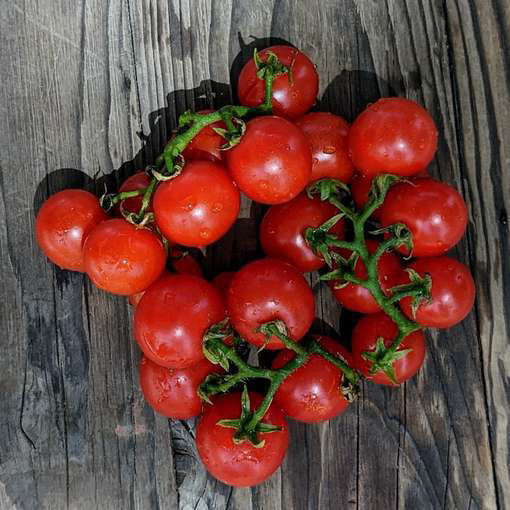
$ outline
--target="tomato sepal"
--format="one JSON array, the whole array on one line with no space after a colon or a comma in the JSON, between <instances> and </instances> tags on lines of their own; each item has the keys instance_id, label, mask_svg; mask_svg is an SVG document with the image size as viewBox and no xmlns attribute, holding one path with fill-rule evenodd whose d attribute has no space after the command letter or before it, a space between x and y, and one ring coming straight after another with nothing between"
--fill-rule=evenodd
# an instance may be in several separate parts
<instances>
[{"instance_id":1,"label":"tomato sepal","mask_svg":"<svg viewBox=\"0 0 510 510\"><path fill-rule=\"evenodd\" d=\"M206 332L203 338L203 346L202 346L204 355L211 363L219 365L226 371L228 371L230 364L228 359L224 352L216 346L215 341L220 340L222 341L232 333L232 330L228 319L224 319L224 320L211 326Z\"/></svg>"},{"instance_id":2,"label":"tomato sepal","mask_svg":"<svg viewBox=\"0 0 510 510\"><path fill-rule=\"evenodd\" d=\"M399 300L404 296L409 295L412 297L411 304L411 310L413 319L416 319L416 314L419 307L423 304L429 304L432 300L431 289L432 291L432 279L429 273L425 273L423 277L416 271L411 268L406 268L404 271L408 273L410 282L406 284L398 285L390 289L390 291L395 298L394 301Z\"/></svg>"},{"instance_id":3,"label":"tomato sepal","mask_svg":"<svg viewBox=\"0 0 510 510\"><path fill-rule=\"evenodd\" d=\"M306 188L306 192L309 198L313 200L314 195L318 195L321 201L329 200L333 196L337 196L340 191L344 191L350 194L350 190L348 186L340 180L336 179L327 178L323 178L315 181Z\"/></svg>"},{"instance_id":4,"label":"tomato sepal","mask_svg":"<svg viewBox=\"0 0 510 510\"><path fill-rule=\"evenodd\" d=\"M286 66L281 63L277 55L271 51L267 51L267 57L266 61L262 61L259 56L257 49L255 47L253 57L254 61L257 72L256 73L257 78L264 80L266 79L266 75L270 72L272 77L282 74L289 74L289 80L292 84L292 79L290 69Z\"/></svg>"},{"instance_id":5,"label":"tomato sepal","mask_svg":"<svg viewBox=\"0 0 510 510\"><path fill-rule=\"evenodd\" d=\"M412 257L413 247L413 243L412 234L408 227L404 224L400 223L396 223L386 227L382 227L370 232L371 234L375 235L379 235L383 234L387 236L391 236L392 242L388 244L388 248L394 248L405 247L408 251L409 255L404 258L408 259Z\"/></svg>"}]
</instances>

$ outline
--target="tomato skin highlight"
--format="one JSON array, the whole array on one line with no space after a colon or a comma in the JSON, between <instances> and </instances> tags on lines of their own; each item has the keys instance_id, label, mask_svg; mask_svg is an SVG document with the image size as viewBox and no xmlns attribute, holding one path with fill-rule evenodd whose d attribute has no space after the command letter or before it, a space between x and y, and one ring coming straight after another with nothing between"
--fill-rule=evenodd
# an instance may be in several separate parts
<instances>
[{"instance_id":1,"label":"tomato skin highlight","mask_svg":"<svg viewBox=\"0 0 510 510\"><path fill-rule=\"evenodd\" d=\"M222 165L205 161L193 161L185 165L179 177L161 183L155 193L153 201L155 220L162 233L171 243L191 247L201 247L206 246L218 240L228 231L235 221L239 212L240 202L240 197L238 189Z\"/></svg>"},{"instance_id":2,"label":"tomato skin highlight","mask_svg":"<svg viewBox=\"0 0 510 510\"><path fill-rule=\"evenodd\" d=\"M336 300L344 307L357 312L368 314L379 313L381 309L373 297L369 290L359 285L350 283L344 287L336 289L335 286L339 283L335 280L330 280L328 284ZM390 295L390 289L401 282L402 275L403 271L398 256L391 252L385 252L380 258L378 262L378 272L379 282L385 295ZM367 274L365 266L361 258L358 258L355 266L354 275L363 280L367 278ZM367 239L366 241L367 249L371 255L375 252L380 243L378 241ZM337 251L345 258L348 259L352 252L341 249Z\"/></svg>"},{"instance_id":3,"label":"tomato skin highlight","mask_svg":"<svg viewBox=\"0 0 510 510\"><path fill-rule=\"evenodd\" d=\"M386 226L396 223L404 223L412 233L413 241L413 249L412 254L417 257L441 255L457 244L464 234L467 225L468 217L467 207L460 193L453 187L443 182L429 178L415 178L408 182L400 182L391 187L379 212L382 226ZM405 254L407 250L402 246L399 251Z\"/></svg>"},{"instance_id":4,"label":"tomato skin highlight","mask_svg":"<svg viewBox=\"0 0 510 510\"><path fill-rule=\"evenodd\" d=\"M242 192L251 199L257 202L270 205L287 202L296 196L303 190L310 180L312 163L310 147L304 135L298 127L281 117L266 116L253 118L246 124L246 131L239 144L227 151L226 158L228 168L230 173Z\"/></svg>"},{"instance_id":5,"label":"tomato skin highlight","mask_svg":"<svg viewBox=\"0 0 510 510\"><path fill-rule=\"evenodd\" d=\"M274 403L281 408L285 415L295 420L307 423L316 423L328 420L345 411L348 406L348 402L341 392L341 386L343 375L341 370L318 354L312 354L305 364L300 367L285 379L275 394ZM316 340L324 348L331 353L343 357L349 366L353 366L351 354L337 342L327 336L317 336ZM272 364L273 369L280 368L295 357L295 353L287 349L279 351Z\"/></svg>"},{"instance_id":6,"label":"tomato skin highlight","mask_svg":"<svg viewBox=\"0 0 510 510\"><path fill-rule=\"evenodd\" d=\"M201 130L183 150L182 155L186 161L206 160L215 163L221 163L223 156L223 152L220 147L227 142L222 136L214 131L215 128L226 129L226 125L222 120L208 125ZM195 113L206 115L214 111L211 109L205 109Z\"/></svg>"},{"instance_id":7,"label":"tomato skin highlight","mask_svg":"<svg viewBox=\"0 0 510 510\"><path fill-rule=\"evenodd\" d=\"M349 129L349 124L342 117L326 112L311 112L296 120L295 124L301 129L310 143L312 155L312 167L311 182L323 178L331 178L338 179L345 183L350 183L354 171L354 167L348 153L347 141Z\"/></svg>"},{"instance_id":8,"label":"tomato skin highlight","mask_svg":"<svg viewBox=\"0 0 510 510\"><path fill-rule=\"evenodd\" d=\"M261 50L258 54L261 61L265 62L269 52L274 53L283 65L287 66L291 70L292 79L286 74L276 75L273 80L272 91L272 110L274 114L291 119L299 117L308 111L315 103L317 98L319 78L315 67L308 57L297 49L289 46L277 45ZM260 106L265 100L265 81L256 76L257 71L254 60L251 58L244 66L239 76L237 88L240 104L251 107Z\"/></svg>"},{"instance_id":9,"label":"tomato skin highlight","mask_svg":"<svg viewBox=\"0 0 510 510\"><path fill-rule=\"evenodd\" d=\"M91 281L98 287L113 294L130 296L144 290L157 280L163 272L166 261L166 253L161 241L153 232L146 228L138 228L122 219L109 219L96 226L89 234L84 244L83 250L84 268Z\"/></svg>"},{"instance_id":10,"label":"tomato skin highlight","mask_svg":"<svg viewBox=\"0 0 510 510\"><path fill-rule=\"evenodd\" d=\"M422 326L440 328L449 328L461 322L469 313L473 306L476 294L474 281L468 268L463 264L455 259L444 256L418 258L407 266L422 276L429 274L432 280L431 297L431 302L421 304L416 311L416 317L413 317L410 297L403 298L400 302L400 306L405 315Z\"/></svg>"},{"instance_id":11,"label":"tomato skin highlight","mask_svg":"<svg viewBox=\"0 0 510 510\"><path fill-rule=\"evenodd\" d=\"M198 387L209 374L221 371L220 367L205 359L190 367L181 369L173 369L160 366L143 356L140 362L139 376L141 388L145 399L156 412L171 419L188 419L200 415L202 408L202 402L197 393Z\"/></svg>"},{"instance_id":12,"label":"tomato skin highlight","mask_svg":"<svg viewBox=\"0 0 510 510\"><path fill-rule=\"evenodd\" d=\"M301 273L288 263L276 259L266 258L248 264L235 274L230 285L227 296L227 309L232 325L246 341L258 347L264 347L271 350L284 348L284 343L273 335L267 343L263 334L256 331L261 325L269 321L282 320L288 329L288 336L295 341L299 341L306 333L310 327L315 317L314 297L311 289Z\"/></svg>"},{"instance_id":13,"label":"tomato skin highlight","mask_svg":"<svg viewBox=\"0 0 510 510\"><path fill-rule=\"evenodd\" d=\"M101 207L97 198L89 192L79 189L67 189L52 195L42 204L35 221L35 234L38 245L48 259L62 269L84 272L83 263L83 244L87 236L99 223L108 219L107 215Z\"/></svg>"},{"instance_id":14,"label":"tomato skin highlight","mask_svg":"<svg viewBox=\"0 0 510 510\"><path fill-rule=\"evenodd\" d=\"M196 442L198 453L206 469L216 478L224 483L237 487L250 487L261 483L273 474L282 463L288 447L288 428L284 415L275 405L271 405L263 418L262 422L282 427L282 430L260 434L260 438L265 440L265 444L259 448L254 447L248 440L235 444L233 440L235 429L220 426L217 422L224 419L237 419L241 416L240 391L213 397L213 405L205 405L203 413L198 422L196 429ZM262 401L263 397L259 393L249 392L251 409L256 409Z\"/></svg>"},{"instance_id":15,"label":"tomato skin highlight","mask_svg":"<svg viewBox=\"0 0 510 510\"><path fill-rule=\"evenodd\" d=\"M404 176L410 176L417 173L426 168L434 156L437 148L437 129L431 116L423 107L414 101L403 98L382 98L369 106L354 120L349 133L349 149L352 161L357 170L368 177L383 173L388 173Z\"/></svg>"},{"instance_id":16,"label":"tomato skin highlight","mask_svg":"<svg viewBox=\"0 0 510 510\"><path fill-rule=\"evenodd\" d=\"M150 177L142 170L137 172L126 179L119 188L119 193L122 192L133 191L146 188L150 185ZM125 211L138 214L141 208L143 200L143 195L129 198L122 201L122 206ZM122 218L122 214L120 208L120 203L115 208L115 215ZM152 212L152 199L146 212Z\"/></svg>"},{"instance_id":17,"label":"tomato skin highlight","mask_svg":"<svg viewBox=\"0 0 510 510\"><path fill-rule=\"evenodd\" d=\"M375 348L376 342L379 337L383 337L385 347L390 347L399 332L395 323L385 313L367 315L361 318L354 328L352 336L352 354L356 369L372 382L384 385L394 386L390 378L382 371L378 372L374 375L370 375L371 362L363 359L362 354ZM400 345L399 350L412 349L407 355L393 362L393 368L398 385L409 379L417 373L424 361L426 350L425 339L422 331L415 331L405 337Z\"/></svg>"},{"instance_id":18,"label":"tomato skin highlight","mask_svg":"<svg viewBox=\"0 0 510 510\"><path fill-rule=\"evenodd\" d=\"M260 226L259 236L262 247L267 256L280 259L288 262L301 271L306 272L317 270L325 265L324 260L318 256L314 252L308 245L304 237L304 230L309 227L317 227L338 213L338 209L327 202L323 202L318 198L310 199L304 192L287 203L271 206L264 216ZM342 218L328 231L339 238L343 240L345 227Z\"/></svg>"},{"instance_id":19,"label":"tomato skin highlight","mask_svg":"<svg viewBox=\"0 0 510 510\"><path fill-rule=\"evenodd\" d=\"M202 348L202 337L206 330L212 325L224 319L225 313L224 302L218 290L202 278L190 275L166 274L150 287L146 291L135 310L134 321L134 332L135 338L145 355L155 363L168 368L186 368L204 359Z\"/></svg>"}]
</instances>

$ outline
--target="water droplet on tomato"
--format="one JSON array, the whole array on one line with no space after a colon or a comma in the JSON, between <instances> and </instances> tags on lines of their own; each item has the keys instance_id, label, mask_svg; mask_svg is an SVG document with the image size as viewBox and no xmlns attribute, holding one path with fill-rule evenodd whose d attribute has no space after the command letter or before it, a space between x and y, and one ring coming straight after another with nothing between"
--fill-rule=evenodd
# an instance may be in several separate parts
<instances>
[{"instance_id":1,"label":"water droplet on tomato","mask_svg":"<svg viewBox=\"0 0 510 510\"><path fill-rule=\"evenodd\" d=\"M202 239L207 239L209 238L211 233L209 229L205 228L200 230L199 234Z\"/></svg>"},{"instance_id":2,"label":"water droplet on tomato","mask_svg":"<svg viewBox=\"0 0 510 510\"><path fill-rule=\"evenodd\" d=\"M217 213L223 210L224 207L222 203L218 202L215 202L212 207L212 211L213 213Z\"/></svg>"}]
</instances>

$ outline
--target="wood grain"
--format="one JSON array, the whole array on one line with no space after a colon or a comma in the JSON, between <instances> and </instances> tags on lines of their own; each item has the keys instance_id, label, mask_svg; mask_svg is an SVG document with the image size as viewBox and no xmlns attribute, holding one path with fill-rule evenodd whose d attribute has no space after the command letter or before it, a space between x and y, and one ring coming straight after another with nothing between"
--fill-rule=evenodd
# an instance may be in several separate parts
<instances>
[{"instance_id":1,"label":"wood grain","mask_svg":"<svg viewBox=\"0 0 510 510\"><path fill-rule=\"evenodd\" d=\"M0 91L0 243L2 351L0 366L0 508L96 508L243 509L369 509L510 508L509 441L509 355L510 285L508 233L510 119L507 106L510 100L510 4L501 0L386 1L348 0L224 0L74 0L0 0L0 67L3 79ZM430 171L461 190L471 211L467 235L453 253L470 266L476 279L478 297L474 312L460 325L446 332L430 332L427 362L416 378L395 390L364 384L362 396L343 416L317 427L291 423L292 443L282 469L263 485L252 489L232 489L212 479L202 468L193 445L194 422L167 422L147 408L138 387L138 352L131 337L131 312L125 301L99 292L81 275L62 271L47 263L35 244L33 233L34 214L48 194L72 186L99 190L106 183L113 186L140 166L154 161L183 110L223 105L235 99L235 77L254 48L277 42L293 43L307 53L317 65L321 80L318 107L352 119L370 102L384 95L404 95L422 102L434 116L441 133L439 150ZM241 217L232 231L209 250L203 267L209 276L260 256L256 233L263 209L244 200ZM341 311L314 274L309 278L317 298L317 331L336 331L347 344L353 318Z\"/></svg>"}]
</instances>

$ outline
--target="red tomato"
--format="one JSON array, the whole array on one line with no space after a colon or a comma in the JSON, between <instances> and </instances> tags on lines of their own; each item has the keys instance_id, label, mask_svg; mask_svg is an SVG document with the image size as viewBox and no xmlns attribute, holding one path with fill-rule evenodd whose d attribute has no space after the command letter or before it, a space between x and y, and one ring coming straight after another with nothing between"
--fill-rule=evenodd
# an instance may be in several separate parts
<instances>
[{"instance_id":1,"label":"red tomato","mask_svg":"<svg viewBox=\"0 0 510 510\"><path fill-rule=\"evenodd\" d=\"M386 226L397 223L404 223L412 233L413 243L413 255L418 257L425 256L441 255L457 244L465 232L468 218L467 207L462 197L455 188L447 184L431 178L416 178L409 182L400 182L391 187L379 212L382 226ZM405 253L406 249L402 247L399 251Z\"/></svg>"},{"instance_id":2,"label":"red tomato","mask_svg":"<svg viewBox=\"0 0 510 510\"><path fill-rule=\"evenodd\" d=\"M290 69L290 74L280 74L274 78L272 88L272 101L273 113L288 118L295 118L304 114L315 104L317 95L319 78L315 67L308 57L295 48L288 46L277 45L262 50L258 54L261 61L265 62L269 52L274 53L283 65ZM241 104L251 107L260 106L265 100L265 81L256 76L257 70L253 57L245 65L241 71L238 82L238 95Z\"/></svg>"},{"instance_id":3,"label":"red tomato","mask_svg":"<svg viewBox=\"0 0 510 510\"><path fill-rule=\"evenodd\" d=\"M311 154L309 144L302 132L294 125L281 117L268 116L255 118L247 123L246 131L239 144L227 151L226 157L229 171L243 193L256 202L267 204L276 204L286 202L298 195L309 182L311 174Z\"/></svg>"},{"instance_id":4,"label":"red tomato","mask_svg":"<svg viewBox=\"0 0 510 510\"><path fill-rule=\"evenodd\" d=\"M372 184L372 177L361 174L356 174L353 178L351 184L351 192L354 202L359 210L362 210L368 201L369 199L369 194ZM379 215L380 208L376 209L372 215L373 218L378 219Z\"/></svg>"},{"instance_id":5,"label":"red tomato","mask_svg":"<svg viewBox=\"0 0 510 510\"><path fill-rule=\"evenodd\" d=\"M233 278L236 272L231 271L227 271L218 274L211 282L221 293L226 299L228 289Z\"/></svg>"},{"instance_id":6,"label":"red tomato","mask_svg":"<svg viewBox=\"0 0 510 510\"><path fill-rule=\"evenodd\" d=\"M226 126L223 121L218 121L203 128L192 140L186 147L182 153L182 155L186 161L197 160L207 160L216 163L221 162L223 157L223 151L219 148L226 143L225 139L219 134L214 131L214 128L226 129ZM210 108L196 112L200 114L206 114L214 112Z\"/></svg>"},{"instance_id":7,"label":"red tomato","mask_svg":"<svg viewBox=\"0 0 510 510\"><path fill-rule=\"evenodd\" d=\"M49 197L43 204L36 218L35 225L36 240L44 254L55 264L64 269L84 272L82 251L83 243L89 232L100 222L109 218L101 207L97 198L92 194L86 191L78 189L69 189L57 193Z\"/></svg>"},{"instance_id":8,"label":"red tomato","mask_svg":"<svg viewBox=\"0 0 510 510\"><path fill-rule=\"evenodd\" d=\"M260 228L260 240L264 251L268 256L287 261L303 272L318 270L325 264L323 259L316 255L308 245L303 235L304 230L308 227L317 227L339 212L334 206L317 198L311 199L303 192L291 201L270 207L263 218ZM344 239L344 223L342 219L331 228L329 232L337 235L339 239Z\"/></svg>"},{"instance_id":9,"label":"red tomato","mask_svg":"<svg viewBox=\"0 0 510 510\"><path fill-rule=\"evenodd\" d=\"M164 269L166 261L166 253L162 243L158 237L147 228L138 228L122 219L110 219L99 224L91 231L86 240L83 247L84 267L87 274L93 283L98 287L113 294L126 295L134 294L145 289L159 278Z\"/></svg>"},{"instance_id":10,"label":"red tomato","mask_svg":"<svg viewBox=\"0 0 510 510\"><path fill-rule=\"evenodd\" d=\"M354 169L348 153L347 140L350 125L341 117L327 112L314 112L306 114L294 123L303 131L311 146L312 156L312 169L311 182L323 178L332 178L340 180L346 183L350 182Z\"/></svg>"},{"instance_id":11,"label":"red tomato","mask_svg":"<svg viewBox=\"0 0 510 510\"><path fill-rule=\"evenodd\" d=\"M379 306L368 289L356 284L349 284L342 288L335 289L335 285L339 285L337 281L333 280L328 283L337 301L344 307L357 312L369 314L380 312L381 310ZM379 282L383 291L386 295L390 294L390 289L401 282L402 274L402 269L398 255L391 252L385 252L378 261L378 272ZM367 279L366 267L360 257L356 264L354 272L355 276L361 279ZM375 252L380 243L374 240L366 240L368 250L371 254ZM346 250L339 250L339 252L344 258L348 259L351 253Z\"/></svg>"},{"instance_id":12,"label":"red tomato","mask_svg":"<svg viewBox=\"0 0 510 510\"><path fill-rule=\"evenodd\" d=\"M119 189L119 192L133 191L146 188L150 185L150 177L143 171L139 171L126 179ZM133 213L138 214L142 206L143 196L132 197L127 199L122 202L122 206L124 210ZM120 208L120 204L115 207L115 212L117 216L121 216ZM148 206L147 212L152 212L152 203Z\"/></svg>"},{"instance_id":13,"label":"red tomato","mask_svg":"<svg viewBox=\"0 0 510 510\"><path fill-rule=\"evenodd\" d=\"M203 275L202 269L200 265L191 254L187 253L183 255L183 252L179 248L173 247L170 249L171 263L172 267L176 273L181 274L185 274L199 276Z\"/></svg>"},{"instance_id":14,"label":"red tomato","mask_svg":"<svg viewBox=\"0 0 510 510\"><path fill-rule=\"evenodd\" d=\"M377 338L383 338L386 349L391 346L398 333L398 329L395 323L384 313L363 316L353 329L352 340L352 353L356 367L362 374L374 383L388 385L393 385L391 380L382 370L374 375L369 374L371 363L361 356L365 352L371 352L375 349ZM422 331L415 331L404 338L398 350L412 349L407 355L393 362L393 369L397 383L400 384L415 375L422 365L425 357L425 339Z\"/></svg>"},{"instance_id":15,"label":"red tomato","mask_svg":"<svg viewBox=\"0 0 510 510\"><path fill-rule=\"evenodd\" d=\"M128 301L131 306L136 307L140 301L143 296L145 292L145 290L137 293L133 294L132 294L128 297Z\"/></svg>"},{"instance_id":16,"label":"red tomato","mask_svg":"<svg viewBox=\"0 0 510 510\"><path fill-rule=\"evenodd\" d=\"M187 419L200 415L202 408L202 402L197 392L199 386L209 374L220 371L219 366L215 365L204 359L191 367L180 369L165 368L155 363L146 357L142 357L140 364L140 385L145 399L155 411L171 419Z\"/></svg>"},{"instance_id":17,"label":"red tomato","mask_svg":"<svg viewBox=\"0 0 510 510\"><path fill-rule=\"evenodd\" d=\"M420 105L414 101L403 98L384 98L371 105L358 116L352 125L349 134L349 148L353 164L364 175L374 175L382 173L388 173L405 176L413 175L427 167L434 156L437 146L437 131L434 121L428 112Z\"/></svg>"},{"instance_id":18,"label":"red tomato","mask_svg":"<svg viewBox=\"0 0 510 510\"><path fill-rule=\"evenodd\" d=\"M227 296L227 308L230 319L233 326L245 340L258 347L264 346L271 350L283 348L284 344L273 335L267 344L264 335L256 330L268 321L282 320L287 327L289 337L295 341L299 341L307 332L315 317L314 299L312 291L301 273L288 263L276 259L266 258L248 264L235 274L230 285Z\"/></svg>"},{"instance_id":19,"label":"red tomato","mask_svg":"<svg viewBox=\"0 0 510 510\"><path fill-rule=\"evenodd\" d=\"M295 420L308 423L316 423L331 419L345 410L349 404L341 391L341 385L343 377L343 372L329 361L318 354L312 354L307 362L287 377L277 390L273 401L289 417ZM315 339L330 353L343 357L348 364L353 365L352 358L349 352L339 344L330 338L324 336L320 336ZM295 357L295 352L286 349L280 351L272 364L273 369L280 368Z\"/></svg>"},{"instance_id":20,"label":"red tomato","mask_svg":"<svg viewBox=\"0 0 510 510\"><path fill-rule=\"evenodd\" d=\"M218 425L218 421L225 419L237 419L241 416L240 392L234 392L213 398L213 405L206 405L203 413L198 422L196 430L196 443L199 455L206 469L217 479L229 485L237 487L247 487L259 484L269 477L281 464L288 447L288 430L286 421L282 412L275 405L270 406L263 418L263 422L283 428L269 433L262 433L259 438L265 441L263 447L256 447L246 440L236 444L234 440L235 429ZM252 410L256 409L262 401L262 395L250 391L250 401Z\"/></svg>"},{"instance_id":21,"label":"red tomato","mask_svg":"<svg viewBox=\"0 0 510 510\"><path fill-rule=\"evenodd\" d=\"M239 191L222 165L205 161L192 161L185 166L182 172L178 177L161 183L154 196L153 203L156 223L165 237L173 243L191 247L200 247L208 245L218 240L228 231L236 219L239 212L240 198Z\"/></svg>"},{"instance_id":22,"label":"red tomato","mask_svg":"<svg viewBox=\"0 0 510 510\"><path fill-rule=\"evenodd\" d=\"M438 257L429 257L417 259L408 266L422 276L429 274L432 280L431 297L431 302L421 304L418 308L414 319L412 315L411 298L407 297L400 301L401 308L408 317L422 325L427 327L448 328L462 321L469 313L474 303L475 295L475 285L469 269L463 264L452 258L444 256Z\"/></svg>"},{"instance_id":23,"label":"red tomato","mask_svg":"<svg viewBox=\"0 0 510 510\"><path fill-rule=\"evenodd\" d=\"M136 308L134 320L134 332L136 340L147 357L159 365L171 368L186 368L204 359L202 348L202 338L206 330L212 325L224 319L225 315L224 303L219 291L206 281L196 276L167 274L162 277L146 291Z\"/></svg>"}]
</instances>

